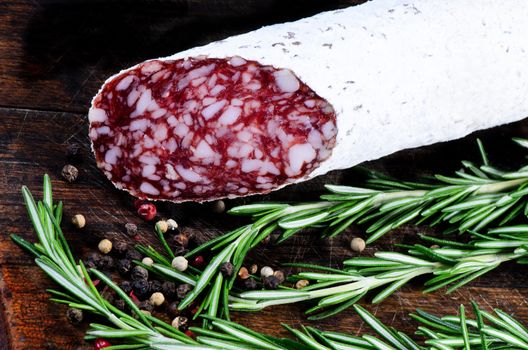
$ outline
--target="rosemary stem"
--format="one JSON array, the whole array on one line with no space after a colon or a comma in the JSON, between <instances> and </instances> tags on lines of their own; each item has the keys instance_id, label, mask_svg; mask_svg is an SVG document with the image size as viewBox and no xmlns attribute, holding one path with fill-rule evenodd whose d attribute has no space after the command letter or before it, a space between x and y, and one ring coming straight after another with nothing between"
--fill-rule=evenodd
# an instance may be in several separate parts
<instances>
[{"instance_id":1,"label":"rosemary stem","mask_svg":"<svg viewBox=\"0 0 528 350\"><path fill-rule=\"evenodd\" d=\"M427 194L428 191L424 190L410 190L408 191L402 191L382 193L376 196L372 204L373 208L374 207L387 203L387 202L399 199L411 197L421 197Z\"/></svg>"},{"instance_id":2,"label":"rosemary stem","mask_svg":"<svg viewBox=\"0 0 528 350\"><path fill-rule=\"evenodd\" d=\"M523 177L523 178L493 183L480 186L475 192L475 194L484 194L495 193L510 189L515 187L528 181L528 177Z\"/></svg>"}]
</instances>

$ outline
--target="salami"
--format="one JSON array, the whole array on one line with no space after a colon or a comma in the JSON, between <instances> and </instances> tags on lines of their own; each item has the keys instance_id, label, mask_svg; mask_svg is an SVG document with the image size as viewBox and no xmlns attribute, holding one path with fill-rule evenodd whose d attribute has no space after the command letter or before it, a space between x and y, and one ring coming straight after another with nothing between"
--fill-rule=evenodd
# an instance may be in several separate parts
<instances>
[{"instance_id":1,"label":"salami","mask_svg":"<svg viewBox=\"0 0 528 350\"><path fill-rule=\"evenodd\" d=\"M263 193L337 169L345 168L404 149L462 137L474 131L522 119L528 115L528 11L527 2L519 1L482 0L478 6L467 0L413 0L376 0L355 7L323 13L291 23L278 24L178 53L172 56L142 63L109 78L94 98L89 114L90 136L98 165L115 185L139 197L179 202L188 200L201 201Z\"/></svg>"},{"instance_id":2,"label":"salami","mask_svg":"<svg viewBox=\"0 0 528 350\"><path fill-rule=\"evenodd\" d=\"M91 124L90 135L98 164L118 188L126 189L135 196L154 199L197 200L237 196L265 192L306 175L330 156L336 137L335 113L330 104L316 94L289 70L265 66L253 61L247 61L239 56L225 59L195 58L163 61L155 60L146 62L117 76L107 83L94 102L90 115Z\"/></svg>"}]
</instances>

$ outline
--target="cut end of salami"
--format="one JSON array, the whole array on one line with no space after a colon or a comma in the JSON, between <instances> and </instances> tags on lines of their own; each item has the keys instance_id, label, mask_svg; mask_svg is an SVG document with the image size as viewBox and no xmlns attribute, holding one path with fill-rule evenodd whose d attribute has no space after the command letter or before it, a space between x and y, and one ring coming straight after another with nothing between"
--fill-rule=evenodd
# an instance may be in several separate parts
<instances>
[{"instance_id":1,"label":"cut end of salami","mask_svg":"<svg viewBox=\"0 0 528 350\"><path fill-rule=\"evenodd\" d=\"M228 197L235 197L268 192L305 177L330 156L336 140L336 116L333 107L306 85L290 70L267 66L238 57L223 59L199 57L179 60L152 60L138 65L115 76L104 85L94 100L89 113L90 136L98 165L115 186L128 191L136 197L178 202L187 201L205 201Z\"/></svg>"}]
</instances>

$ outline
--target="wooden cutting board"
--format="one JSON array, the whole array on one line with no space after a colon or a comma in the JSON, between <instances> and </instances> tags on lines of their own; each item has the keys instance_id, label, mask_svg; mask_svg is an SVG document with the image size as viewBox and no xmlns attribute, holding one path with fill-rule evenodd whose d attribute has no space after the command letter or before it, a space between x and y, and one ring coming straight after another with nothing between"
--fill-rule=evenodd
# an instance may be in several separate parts
<instances>
[{"instance_id":1,"label":"wooden cutting board","mask_svg":"<svg viewBox=\"0 0 528 350\"><path fill-rule=\"evenodd\" d=\"M287 6L280 1L264 0L214 0L102 1L15 0L0 2L0 341L0 349L92 349L82 338L88 322L76 327L66 322L64 306L49 303L45 289L54 285L34 264L32 259L10 241L8 233L16 233L28 239L35 237L25 212L19 188L24 184L40 196L42 174L49 173L53 180L55 198L65 201L64 216L68 218L76 213L83 213L89 221L85 230L77 231L65 220L64 230L77 258L94 249L100 237L112 231L115 238L128 239L122 230L126 221L139 224L143 243L155 242L151 225L143 222L135 215L129 196L115 189L97 169L89 150L86 113L90 100L106 77L123 68L148 58L163 56L193 46L268 24L300 18L327 9L333 9L360 2L355 0L327 1L289 1ZM441 292L423 296L417 282L405 287L380 305L369 305L368 298L362 303L383 321L402 330L412 332L415 328L407 314L418 307L440 314L454 313L459 304L475 300L487 309L499 307L528 323L528 277L521 266L505 265L451 295ZM528 120L482 132L454 142L401 152L365 165L409 180L434 173L449 173L458 169L460 159L479 160L474 137L480 136L489 148L491 160L498 165L513 168L521 164L525 155L508 140L512 136L528 136ZM260 247L250 256L250 261L278 266L279 262L309 262L338 266L343 259L353 256L348 246L351 237L362 234L361 228L353 227L337 238L321 241L313 234L298 235L281 245ZM284 335L280 321L291 325L312 324L327 329L357 333L364 331L366 327L350 309L335 317L318 322L307 322L303 315L303 306L299 304L272 308L256 314L236 313L235 320L250 327L276 335ZM162 215L175 218L181 225L198 229L204 239L232 229L247 221L211 213L206 207L195 204L174 205L164 204L159 207ZM316 198L321 192L323 183L357 184L358 176L354 170L333 173L267 196L248 199L301 200ZM78 182L71 184L61 181L60 170L66 164L64 144L68 142L78 142L82 147L83 159ZM386 236L362 254L371 255L376 249L392 249L395 242L413 243L417 232L431 230L407 226ZM245 201L239 200L228 202L228 207Z\"/></svg>"}]
</instances>

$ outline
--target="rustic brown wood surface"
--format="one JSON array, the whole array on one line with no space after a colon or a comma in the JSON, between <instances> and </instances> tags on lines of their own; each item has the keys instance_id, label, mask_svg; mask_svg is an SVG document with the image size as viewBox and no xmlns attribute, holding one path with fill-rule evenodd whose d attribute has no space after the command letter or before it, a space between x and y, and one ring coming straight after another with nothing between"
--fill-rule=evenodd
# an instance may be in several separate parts
<instances>
[{"instance_id":1,"label":"rustic brown wood surface","mask_svg":"<svg viewBox=\"0 0 528 350\"><path fill-rule=\"evenodd\" d=\"M143 243L155 242L151 225L143 222L134 214L131 197L116 190L97 169L89 150L86 113L90 100L106 77L123 68L148 58L166 55L185 48L258 27L360 2L356 0L317 1L239 0L170 0L116 1L4 0L0 5L0 349L76 349L93 347L82 339L88 321L75 327L66 322L64 306L50 303L45 289L54 285L33 263L32 259L9 240L8 233L15 233L32 240L34 233L27 218L19 189L24 184L40 195L42 175L47 172L53 179L55 197L65 201L65 218L79 212L87 216L88 224L83 231L76 230L65 220L65 232L77 258L95 248L99 237L113 231L115 239L128 239L122 229L127 221L140 225ZM487 309L500 307L528 323L528 278L522 266L506 265L450 295L440 292L425 296L419 291L419 283L412 283L379 305L368 305L368 299L362 303L386 323L410 332L415 329L407 314L418 307L438 313L453 313L459 304L475 300ZM478 160L478 154L474 142L476 135L471 135L463 140L405 151L365 165L407 179L438 172L447 174L459 168L459 159ZM311 234L298 235L280 246L263 246L250 255L253 261L277 266L279 262L297 261L312 262L337 266L342 259L354 255L347 247L351 236L362 235L361 228L354 227L335 239L321 241ZM159 207L162 214L176 219L180 225L197 228L205 239L236 227L245 221L209 212L208 207L195 204L174 205L164 204ZM508 141L511 136L528 136L528 121L477 133L489 147L492 161L509 168L519 166L525 155ZM284 334L279 322L295 325L307 322L303 316L303 304L272 308L256 314L235 314L236 320L255 329L273 334ZM333 173L281 191L265 198L296 200L314 198L321 192L323 183L353 184L358 177L353 170ZM69 184L60 179L60 170L65 165L64 146L68 141L82 144L83 161L79 165L80 175L77 183ZM335 317L313 324L327 329L358 333L366 328L353 311L349 310ZM368 255L381 248L391 249L396 242L413 243L416 232L427 229L407 226L386 236L363 253ZM240 200L228 202L229 206L244 202Z\"/></svg>"}]
</instances>

